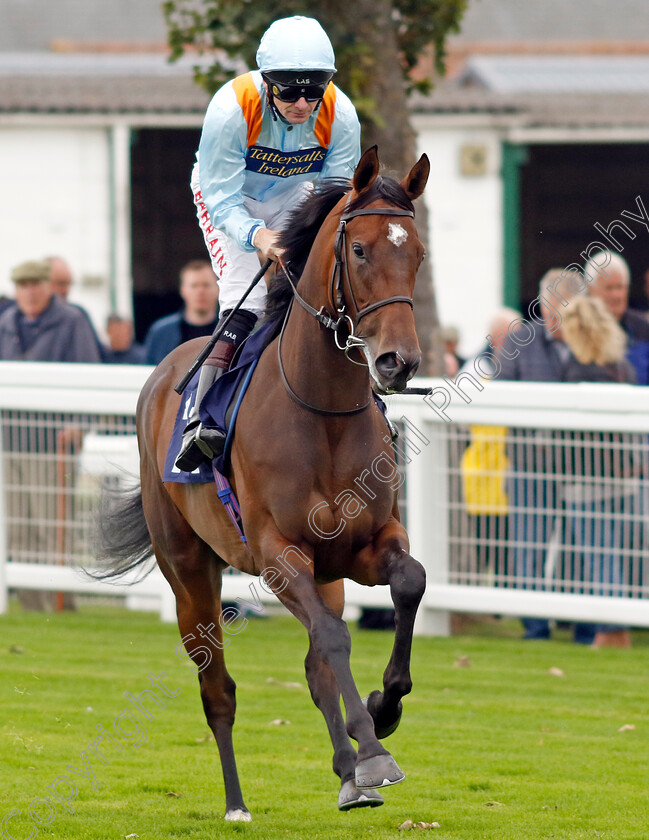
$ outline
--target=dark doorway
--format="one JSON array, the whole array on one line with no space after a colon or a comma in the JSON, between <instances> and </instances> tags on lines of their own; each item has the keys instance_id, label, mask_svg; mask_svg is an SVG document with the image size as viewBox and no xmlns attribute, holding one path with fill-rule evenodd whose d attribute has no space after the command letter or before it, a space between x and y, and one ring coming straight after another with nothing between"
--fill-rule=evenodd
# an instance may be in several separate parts
<instances>
[{"instance_id":1,"label":"dark doorway","mask_svg":"<svg viewBox=\"0 0 649 840\"><path fill-rule=\"evenodd\" d=\"M135 330L137 339L142 341L151 323L158 318L178 310L182 303L177 291L179 270L184 264L193 259L207 259L207 253L196 219L190 187L190 177L200 136L199 129L144 129L133 132L131 159L132 175L132 264Z\"/></svg>"},{"instance_id":2,"label":"dark doorway","mask_svg":"<svg viewBox=\"0 0 649 840\"><path fill-rule=\"evenodd\" d=\"M640 216L635 197L640 195L649 211L649 144L561 144L528 146L527 157L520 170L520 205L521 303L524 312L538 293L538 282L545 271L556 266L566 266L572 263L585 264L581 254L594 241L603 242L607 249L618 250L593 227L598 221L606 230L615 219L624 222L637 237L633 240L619 229L610 231L622 247L619 251L628 262L631 270L632 284L630 295L632 305L647 305L643 289L643 274L649 267L649 232L646 227L621 216L622 209Z\"/></svg>"}]
</instances>

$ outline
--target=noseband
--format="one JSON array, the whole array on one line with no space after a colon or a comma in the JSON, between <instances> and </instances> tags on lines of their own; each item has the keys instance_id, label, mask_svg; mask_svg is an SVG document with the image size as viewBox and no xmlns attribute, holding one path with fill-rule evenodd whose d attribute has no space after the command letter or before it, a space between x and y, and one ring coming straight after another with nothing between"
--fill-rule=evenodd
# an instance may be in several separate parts
<instances>
[{"instance_id":1,"label":"noseband","mask_svg":"<svg viewBox=\"0 0 649 840\"><path fill-rule=\"evenodd\" d=\"M356 335L355 331L363 317L371 312L393 303L407 303L414 309L412 298L405 296L394 296L371 303L361 309L357 305L350 279L348 265L345 260L346 248L346 223L357 216L378 215L415 217L412 211L395 208L378 207L360 209L349 212L344 211L340 218L334 245L335 262L330 283L330 301L338 316L334 319L324 306L317 310L301 297L289 272L280 259L280 264L290 284L294 297L302 307L326 328L334 332L336 346L348 356L350 350L364 345L364 341ZM371 392L367 403L358 408L341 411L324 410L310 405L297 396L288 383L281 357L281 347L284 330L288 320L289 308L278 340L278 355L280 372L287 392L298 405L314 413L326 416L348 416L363 412L372 402ZM345 279L356 315L353 319L347 312L345 301ZM344 344L339 343L339 331L347 321L349 332Z\"/></svg>"}]
</instances>

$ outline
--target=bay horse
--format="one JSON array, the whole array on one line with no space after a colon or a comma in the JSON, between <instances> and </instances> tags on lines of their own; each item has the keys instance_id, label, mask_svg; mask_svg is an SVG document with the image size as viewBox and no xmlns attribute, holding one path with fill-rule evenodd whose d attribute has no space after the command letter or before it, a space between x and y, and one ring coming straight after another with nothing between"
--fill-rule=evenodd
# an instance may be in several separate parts
<instances>
[{"instance_id":1,"label":"bay horse","mask_svg":"<svg viewBox=\"0 0 649 840\"><path fill-rule=\"evenodd\" d=\"M396 729L401 715L401 698L411 691L410 658L414 618L425 587L425 570L410 554L407 534L399 519L394 477L397 473L388 425L372 394L402 392L421 360L411 304L415 280L424 252L415 227L412 201L423 193L430 169L424 154L401 182L380 175L376 146L363 154L352 180L317 188L294 213L283 237L285 279L270 295L270 306L285 312L281 331L264 350L239 411L231 455L231 483L239 502L247 543L243 544L218 498L215 484L163 483L164 461L181 399L173 389L205 340L198 338L174 350L153 372L141 392L137 409L141 489L103 517L104 556L112 558L106 577L116 576L144 562L151 548L175 595L179 628L185 648L197 665L205 716L217 742L224 779L226 820L251 820L239 784L232 739L235 710L235 684L226 669L222 646L214 645L206 665L205 642L197 628L212 628L216 638L222 641L221 572L228 566L258 577L307 629L310 643L304 666L312 699L324 716L334 750L333 769L340 779L338 806L341 810L383 804L377 788L400 782L405 776L380 740ZM351 637L342 618L345 578L370 586L388 584L396 613L393 651L383 676L383 687L361 700L350 670ZM287 278L300 278L295 289Z\"/></svg>"}]
</instances>

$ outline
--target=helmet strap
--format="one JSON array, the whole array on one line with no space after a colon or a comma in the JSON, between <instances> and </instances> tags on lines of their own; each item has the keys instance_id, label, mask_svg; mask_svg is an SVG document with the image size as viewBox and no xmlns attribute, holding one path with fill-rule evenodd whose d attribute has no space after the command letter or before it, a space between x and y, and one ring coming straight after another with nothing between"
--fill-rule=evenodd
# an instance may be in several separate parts
<instances>
[{"instance_id":1,"label":"helmet strap","mask_svg":"<svg viewBox=\"0 0 649 840\"><path fill-rule=\"evenodd\" d=\"M278 115L274 100L274 96L272 90L272 85L266 81L267 98L269 107L273 121L278 121Z\"/></svg>"}]
</instances>

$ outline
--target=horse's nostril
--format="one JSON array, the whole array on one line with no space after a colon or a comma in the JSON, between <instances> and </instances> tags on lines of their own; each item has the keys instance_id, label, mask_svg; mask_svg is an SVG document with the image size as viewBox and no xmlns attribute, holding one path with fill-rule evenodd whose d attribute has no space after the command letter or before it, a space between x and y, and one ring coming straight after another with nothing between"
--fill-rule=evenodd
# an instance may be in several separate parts
<instances>
[{"instance_id":1,"label":"horse's nostril","mask_svg":"<svg viewBox=\"0 0 649 840\"><path fill-rule=\"evenodd\" d=\"M376 361L376 368L381 374L387 377L393 376L403 368L405 364L402 357L397 353L384 353Z\"/></svg>"},{"instance_id":2,"label":"horse's nostril","mask_svg":"<svg viewBox=\"0 0 649 840\"><path fill-rule=\"evenodd\" d=\"M398 351L396 352L383 354L377 358L375 365L378 373L388 380L392 381L398 378L409 379L416 371L419 365L419 358L414 358L411 360L404 358Z\"/></svg>"}]
</instances>

